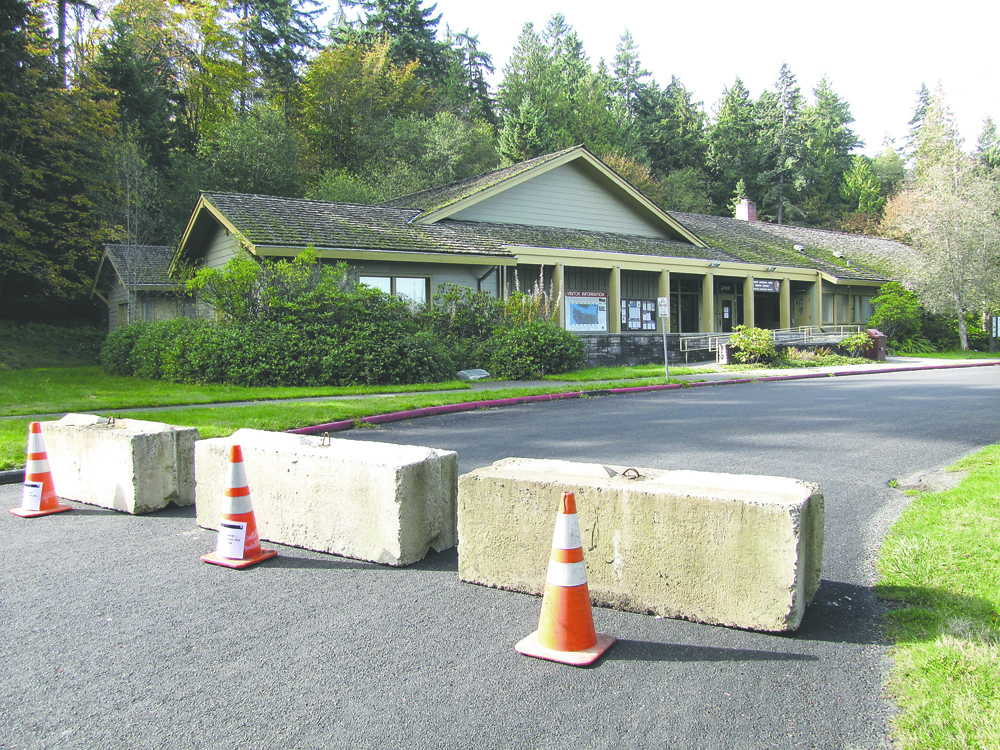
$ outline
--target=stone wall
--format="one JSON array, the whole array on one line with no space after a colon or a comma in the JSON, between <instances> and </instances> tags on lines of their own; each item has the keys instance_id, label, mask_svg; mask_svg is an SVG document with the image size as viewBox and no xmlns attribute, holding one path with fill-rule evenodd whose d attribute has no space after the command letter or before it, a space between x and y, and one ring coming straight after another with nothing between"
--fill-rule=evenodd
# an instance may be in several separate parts
<instances>
[{"instance_id":1,"label":"stone wall","mask_svg":"<svg viewBox=\"0 0 1000 750\"><path fill-rule=\"evenodd\" d=\"M587 333L578 335L583 340L587 348L586 367L618 365L663 364L663 338L661 333ZM667 341L670 364L682 365L688 362L704 361L715 358L715 352L699 351L685 353L680 351L680 337L676 334L668 334Z\"/></svg>"}]
</instances>

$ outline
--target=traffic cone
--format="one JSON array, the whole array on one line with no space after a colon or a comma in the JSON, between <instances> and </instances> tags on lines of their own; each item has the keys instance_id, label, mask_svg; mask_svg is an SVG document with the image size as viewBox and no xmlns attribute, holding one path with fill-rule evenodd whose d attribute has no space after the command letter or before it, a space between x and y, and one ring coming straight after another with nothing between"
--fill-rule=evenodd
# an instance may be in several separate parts
<instances>
[{"instance_id":1,"label":"traffic cone","mask_svg":"<svg viewBox=\"0 0 1000 750\"><path fill-rule=\"evenodd\" d=\"M230 451L228 480L223 500L216 550L201 556L201 560L207 563L238 569L245 568L277 555L277 550L261 548L240 445L232 445Z\"/></svg>"},{"instance_id":2,"label":"traffic cone","mask_svg":"<svg viewBox=\"0 0 1000 750\"><path fill-rule=\"evenodd\" d=\"M574 493L564 491L557 517L538 629L515 645L515 650L522 654L575 666L586 666L597 660L616 640L613 636L595 632L593 620Z\"/></svg>"},{"instance_id":3,"label":"traffic cone","mask_svg":"<svg viewBox=\"0 0 1000 750\"><path fill-rule=\"evenodd\" d=\"M61 504L55 490L39 422L32 422L29 427L26 456L25 474L21 507L9 510L11 513L23 517L33 517L47 515L71 510L72 506Z\"/></svg>"}]
</instances>

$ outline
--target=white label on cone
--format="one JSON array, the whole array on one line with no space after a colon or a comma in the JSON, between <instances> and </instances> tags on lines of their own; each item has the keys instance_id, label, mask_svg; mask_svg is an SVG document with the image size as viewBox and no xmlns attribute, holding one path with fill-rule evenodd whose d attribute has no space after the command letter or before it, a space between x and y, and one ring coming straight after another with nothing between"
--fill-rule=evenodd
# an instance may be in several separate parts
<instances>
[{"instance_id":1,"label":"white label on cone","mask_svg":"<svg viewBox=\"0 0 1000 750\"><path fill-rule=\"evenodd\" d=\"M247 522L225 521L220 523L216 553L221 557L229 559L243 559L246 535Z\"/></svg>"},{"instance_id":2,"label":"white label on cone","mask_svg":"<svg viewBox=\"0 0 1000 750\"><path fill-rule=\"evenodd\" d=\"M553 560L549 561L546 581L550 584L562 587L574 587L587 583L585 563L583 561L572 563L564 563Z\"/></svg>"},{"instance_id":3,"label":"white label on cone","mask_svg":"<svg viewBox=\"0 0 1000 750\"><path fill-rule=\"evenodd\" d=\"M21 509L27 511L39 511L43 492L43 485L39 482L24 482L22 496Z\"/></svg>"}]
</instances>

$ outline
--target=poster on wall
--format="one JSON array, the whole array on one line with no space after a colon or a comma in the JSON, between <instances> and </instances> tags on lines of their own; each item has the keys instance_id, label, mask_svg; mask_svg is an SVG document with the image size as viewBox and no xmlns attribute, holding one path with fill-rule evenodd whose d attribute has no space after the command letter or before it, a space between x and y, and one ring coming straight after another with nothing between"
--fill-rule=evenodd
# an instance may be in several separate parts
<instances>
[{"instance_id":1,"label":"poster on wall","mask_svg":"<svg viewBox=\"0 0 1000 750\"><path fill-rule=\"evenodd\" d=\"M602 292L575 292L567 291L565 295L566 313L566 329L571 331L584 332L592 331L597 332L606 332L608 328L607 294Z\"/></svg>"}]
</instances>

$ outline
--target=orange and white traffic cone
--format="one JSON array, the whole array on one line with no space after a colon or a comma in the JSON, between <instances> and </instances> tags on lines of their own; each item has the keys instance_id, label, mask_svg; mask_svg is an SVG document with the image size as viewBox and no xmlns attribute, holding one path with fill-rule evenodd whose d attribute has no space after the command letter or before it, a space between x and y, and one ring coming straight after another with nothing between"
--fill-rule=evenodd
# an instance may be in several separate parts
<instances>
[{"instance_id":1,"label":"orange and white traffic cone","mask_svg":"<svg viewBox=\"0 0 1000 750\"><path fill-rule=\"evenodd\" d=\"M39 422L32 422L29 427L25 472L21 507L10 509L10 513L23 517L33 517L47 515L71 510L73 506L61 504L55 490Z\"/></svg>"},{"instance_id":2,"label":"orange and white traffic cone","mask_svg":"<svg viewBox=\"0 0 1000 750\"><path fill-rule=\"evenodd\" d=\"M277 550L261 548L248 485L241 446L233 445L230 450L229 473L221 510L221 517L216 550L201 556L201 561L230 568L242 569L276 556Z\"/></svg>"},{"instance_id":3,"label":"orange and white traffic cone","mask_svg":"<svg viewBox=\"0 0 1000 750\"><path fill-rule=\"evenodd\" d=\"M556 522L538 629L515 645L516 652L526 655L576 666L586 666L597 660L616 640L613 636L595 633L574 492L563 492Z\"/></svg>"}]
</instances>

